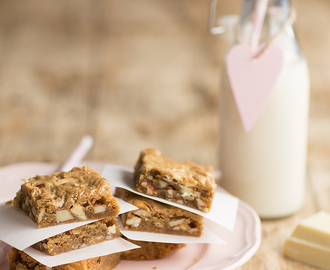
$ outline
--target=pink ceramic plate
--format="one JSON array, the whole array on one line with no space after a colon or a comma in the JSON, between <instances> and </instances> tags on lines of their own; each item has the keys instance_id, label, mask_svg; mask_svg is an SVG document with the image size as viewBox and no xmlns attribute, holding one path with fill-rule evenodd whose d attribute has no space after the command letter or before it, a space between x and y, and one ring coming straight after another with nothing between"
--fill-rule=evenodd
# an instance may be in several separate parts
<instances>
[{"instance_id":1,"label":"pink ceramic plate","mask_svg":"<svg viewBox=\"0 0 330 270\"><path fill-rule=\"evenodd\" d=\"M250 259L257 250L260 244L261 238L261 230L260 219L254 210L244 202L240 201L237 216L234 232L230 232L225 229L215 232L229 244L225 245L205 244L191 244L163 259L151 261L122 261L116 268L116 270L128 270L132 269L139 270L152 269L157 266L157 270L198 270L224 270L235 269L242 265ZM38 175L49 174L55 171L59 170L60 165L53 163L21 163L0 168L0 181L1 185L0 192L0 202L4 202L13 198L22 183L20 180ZM81 165L88 165L93 169L99 172L103 171L105 162L85 162ZM7 259L3 259L0 263L0 270L9 270ZM1 246L0 242L0 260L2 259L4 252L8 250L8 245Z\"/></svg>"}]
</instances>

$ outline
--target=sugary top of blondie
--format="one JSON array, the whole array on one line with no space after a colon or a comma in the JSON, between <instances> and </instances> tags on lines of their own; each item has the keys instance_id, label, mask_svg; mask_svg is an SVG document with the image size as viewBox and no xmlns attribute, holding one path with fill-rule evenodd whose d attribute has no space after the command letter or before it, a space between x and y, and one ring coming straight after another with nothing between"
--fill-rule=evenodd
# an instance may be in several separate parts
<instances>
[{"instance_id":1,"label":"sugary top of blondie","mask_svg":"<svg viewBox=\"0 0 330 270\"><path fill-rule=\"evenodd\" d=\"M141 167L140 170L145 172L153 170L158 172L163 175L167 175L172 178L173 178L179 182L185 183L206 185L209 184L215 188L214 171L212 167L203 167L194 163L190 161L178 162L162 156L161 152L156 149L146 149L142 151L141 150L139 162Z\"/></svg>"},{"instance_id":2,"label":"sugary top of blondie","mask_svg":"<svg viewBox=\"0 0 330 270\"><path fill-rule=\"evenodd\" d=\"M66 208L71 206L76 203L84 204L88 202L96 202L104 204L112 203L116 203L116 199L112 195L108 181L95 171L86 166L80 168L76 167L68 172L58 172L51 175L46 175L42 176L38 175L23 181L25 182L22 186L37 203L51 204L60 208Z\"/></svg>"}]
</instances>

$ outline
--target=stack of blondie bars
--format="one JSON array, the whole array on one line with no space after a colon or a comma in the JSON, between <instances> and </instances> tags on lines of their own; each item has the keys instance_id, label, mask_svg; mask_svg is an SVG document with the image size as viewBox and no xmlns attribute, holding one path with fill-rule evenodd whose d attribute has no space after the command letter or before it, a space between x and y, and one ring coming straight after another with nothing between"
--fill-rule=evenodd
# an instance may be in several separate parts
<instances>
[{"instance_id":1,"label":"stack of blondie bars","mask_svg":"<svg viewBox=\"0 0 330 270\"><path fill-rule=\"evenodd\" d=\"M63 172L55 173L49 176L36 176L25 181L14 200L14 205L19 207L41 228L86 220L98 220L93 222L45 239L33 245L34 248L48 255L55 255L97 244L101 242L115 239L121 235L117 221L119 210L119 205L116 198L111 194L109 182L98 173L86 167L74 168L69 172ZM135 167L134 178L135 190L142 194L160 198L205 212L210 210L216 187L213 168L205 168L188 161L183 163L177 162L162 156L160 151L153 149L146 149L141 152ZM116 188L115 196L137 207L137 209L121 214L120 218L125 230L129 230L185 236L200 237L203 233L203 216L181 208L138 195L122 188ZM126 240L142 247L135 249L53 267L47 267L20 250L12 248L7 256L10 263L10 270L70 270L74 269L87 270L111 270L122 260L151 260L163 258L186 244L138 241L121 236Z\"/></svg>"},{"instance_id":2,"label":"stack of blondie bars","mask_svg":"<svg viewBox=\"0 0 330 270\"><path fill-rule=\"evenodd\" d=\"M49 176L36 176L25 181L14 200L14 205L21 208L37 225L40 228L81 221L92 220L96 221L48 238L33 245L34 248L48 255L55 255L93 245L119 237L120 233L117 221L117 217L119 212L119 205L116 198L112 195L109 182L98 173L90 169L86 166L81 168L76 167L69 172L63 172L55 173ZM58 266L52 268L46 267L22 251L12 248L8 255L7 254L10 264L10 269L21 270L34 269L32 270L51 269L61 270L72 269L111 269L119 263L120 259L119 253Z\"/></svg>"},{"instance_id":3,"label":"stack of blondie bars","mask_svg":"<svg viewBox=\"0 0 330 270\"><path fill-rule=\"evenodd\" d=\"M213 168L205 168L188 161L183 163L177 162L162 156L161 151L154 149L146 149L141 152L135 168L134 174L135 190L143 194L158 197L206 212L210 210L216 186L214 176ZM160 233L165 234L200 237L203 231L203 216L194 213L189 211L142 196L136 194L121 188L117 188L115 195L116 196L139 208L139 209L121 214L121 220L126 230ZM173 243L173 248L182 246L176 246Z\"/></svg>"}]
</instances>

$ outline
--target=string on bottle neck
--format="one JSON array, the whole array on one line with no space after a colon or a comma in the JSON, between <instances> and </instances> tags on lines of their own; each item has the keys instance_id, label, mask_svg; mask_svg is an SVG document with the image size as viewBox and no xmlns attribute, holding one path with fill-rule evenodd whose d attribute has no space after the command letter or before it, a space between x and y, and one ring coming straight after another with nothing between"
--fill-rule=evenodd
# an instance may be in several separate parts
<instances>
[{"instance_id":1,"label":"string on bottle neck","mask_svg":"<svg viewBox=\"0 0 330 270\"><path fill-rule=\"evenodd\" d=\"M260 57L270 46L285 30L287 27L293 25L293 24L295 21L297 16L296 9L293 7L292 7L290 12L290 16L289 17L281 29L273 36L271 38L266 44L253 58L256 59ZM239 21L236 25L235 30L234 41L235 39L236 44L240 44L243 43L239 40L238 36L239 30L239 23L240 25Z\"/></svg>"}]
</instances>

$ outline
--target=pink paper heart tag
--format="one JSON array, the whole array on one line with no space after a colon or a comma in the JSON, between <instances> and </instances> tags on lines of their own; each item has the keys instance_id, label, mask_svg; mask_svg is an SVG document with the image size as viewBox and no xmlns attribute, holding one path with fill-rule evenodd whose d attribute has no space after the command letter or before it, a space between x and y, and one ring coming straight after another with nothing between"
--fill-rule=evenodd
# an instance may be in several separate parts
<instances>
[{"instance_id":1,"label":"pink paper heart tag","mask_svg":"<svg viewBox=\"0 0 330 270\"><path fill-rule=\"evenodd\" d=\"M245 131L248 132L252 129L263 109L271 93L283 66L284 58L282 49L275 44L272 44L256 58L253 58L265 47L260 45L258 52L253 52L251 46L244 44L238 44L231 48L227 55L226 62L228 75L231 86L237 106Z\"/></svg>"}]
</instances>

